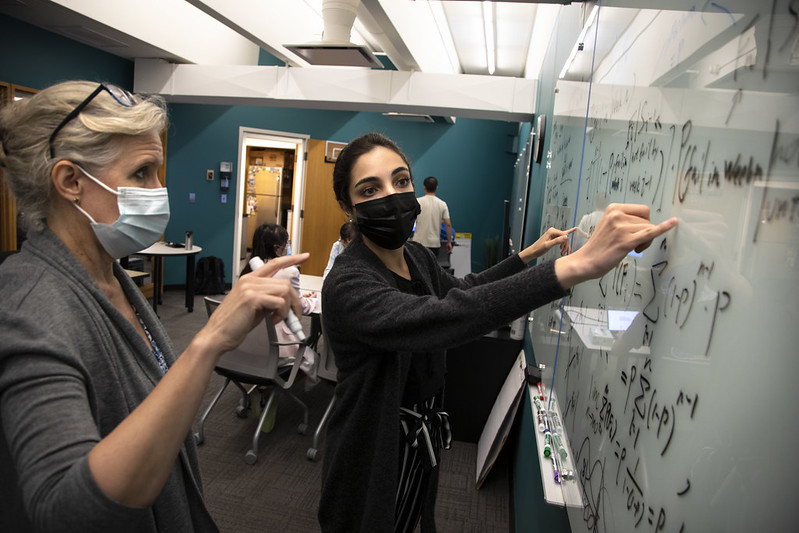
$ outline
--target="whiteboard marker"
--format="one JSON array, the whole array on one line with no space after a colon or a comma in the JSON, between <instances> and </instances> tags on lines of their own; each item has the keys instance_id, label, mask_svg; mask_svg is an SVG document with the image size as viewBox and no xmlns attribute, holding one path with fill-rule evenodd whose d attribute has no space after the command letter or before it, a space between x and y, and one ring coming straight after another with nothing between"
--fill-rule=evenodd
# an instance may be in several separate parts
<instances>
[{"instance_id":1,"label":"whiteboard marker","mask_svg":"<svg viewBox=\"0 0 799 533\"><path fill-rule=\"evenodd\" d=\"M545 412L544 417L544 422L545 426L544 433L544 444L543 453L545 457L551 457L551 450L552 442L551 438L550 425L548 418Z\"/></svg>"},{"instance_id":2,"label":"whiteboard marker","mask_svg":"<svg viewBox=\"0 0 799 533\"><path fill-rule=\"evenodd\" d=\"M553 441L555 446L554 447L556 451L561 457L564 461L567 457L567 453L565 449L562 444L562 442L558 433L553 431L552 436Z\"/></svg>"},{"instance_id":3,"label":"whiteboard marker","mask_svg":"<svg viewBox=\"0 0 799 533\"><path fill-rule=\"evenodd\" d=\"M289 328L300 341L305 341L306 337L304 333L300 322L294 313L292 309L289 309L288 314L285 319L285 321ZM257 256L253 256L249 262L250 268L254 271L261 267L265 264L261 258Z\"/></svg>"},{"instance_id":4,"label":"whiteboard marker","mask_svg":"<svg viewBox=\"0 0 799 533\"><path fill-rule=\"evenodd\" d=\"M538 411L543 411L543 407L542 404L541 404L538 396L533 395L533 400L535 404Z\"/></svg>"},{"instance_id":5,"label":"whiteboard marker","mask_svg":"<svg viewBox=\"0 0 799 533\"><path fill-rule=\"evenodd\" d=\"M551 416L552 418L553 424L556 430L558 430L562 429L562 426L559 419L557 412L556 413L554 409L555 405L554 406L555 402L554 398L551 400L552 404Z\"/></svg>"},{"instance_id":6,"label":"whiteboard marker","mask_svg":"<svg viewBox=\"0 0 799 533\"><path fill-rule=\"evenodd\" d=\"M555 479L555 483L560 483L563 479L563 466L560 461L560 458L557 453L547 453L547 448L549 445L549 429L547 429L547 433L545 436L548 444L544 448L544 457L549 457L552 461L552 468Z\"/></svg>"},{"instance_id":7,"label":"whiteboard marker","mask_svg":"<svg viewBox=\"0 0 799 533\"><path fill-rule=\"evenodd\" d=\"M554 468L553 467L554 473L554 481L559 484L564 478L563 473L564 471L557 454L552 454L551 459L553 460Z\"/></svg>"}]
</instances>

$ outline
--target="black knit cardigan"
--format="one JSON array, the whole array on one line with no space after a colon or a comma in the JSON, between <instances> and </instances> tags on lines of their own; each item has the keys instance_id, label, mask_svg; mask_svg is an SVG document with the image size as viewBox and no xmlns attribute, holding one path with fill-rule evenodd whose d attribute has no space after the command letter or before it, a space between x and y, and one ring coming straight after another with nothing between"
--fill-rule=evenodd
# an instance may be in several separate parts
<instances>
[{"instance_id":1,"label":"black knit cardigan","mask_svg":"<svg viewBox=\"0 0 799 533\"><path fill-rule=\"evenodd\" d=\"M325 532L389 532L393 529L398 471L399 437L399 409L412 353L450 348L477 338L515 319L533 309L565 295L554 273L554 262L548 261L529 268L515 255L482 272L459 279L443 271L430 251L414 241L405 244L404 256L420 273L431 295L419 296L400 292L391 273L377 256L360 240L355 240L337 259L324 284L322 292L323 317L327 338L335 355L338 372L335 407L329 422L324 451L323 482L319 514L320 525Z\"/></svg>"}]
</instances>

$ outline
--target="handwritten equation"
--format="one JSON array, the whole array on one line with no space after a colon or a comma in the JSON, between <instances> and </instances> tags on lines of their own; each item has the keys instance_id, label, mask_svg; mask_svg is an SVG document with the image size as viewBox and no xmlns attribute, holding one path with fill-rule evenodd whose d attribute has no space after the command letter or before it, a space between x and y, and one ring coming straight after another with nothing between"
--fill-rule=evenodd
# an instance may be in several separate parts
<instances>
[{"instance_id":1,"label":"handwritten equation","mask_svg":"<svg viewBox=\"0 0 799 533\"><path fill-rule=\"evenodd\" d=\"M642 445L642 436L648 436L648 446L654 446L665 464L669 459L670 446L677 432L689 432L699 405L700 394L696 391L680 389L667 393L661 392L655 384L654 363L650 357L642 361L635 361L618 373L616 381L602 384L592 376L590 384L590 393L581 414L571 410L570 416L581 417L589 431L576 452L575 461L584 504L583 516L589 531L611 531L605 522L604 509L609 505L606 500L619 498L625 503L624 508L636 528L644 524L652 531L665 531L667 525L671 526L667 507L658 501L658 497L650 495L648 485L640 481L641 458L652 451ZM686 473L683 482L671 490L678 499L689 494L691 485L690 474ZM595 442L603 442L611 448L612 454L596 457ZM673 531L681 531L685 525L681 520L677 526L668 528ZM622 391L623 397L614 398L613 390Z\"/></svg>"}]
</instances>

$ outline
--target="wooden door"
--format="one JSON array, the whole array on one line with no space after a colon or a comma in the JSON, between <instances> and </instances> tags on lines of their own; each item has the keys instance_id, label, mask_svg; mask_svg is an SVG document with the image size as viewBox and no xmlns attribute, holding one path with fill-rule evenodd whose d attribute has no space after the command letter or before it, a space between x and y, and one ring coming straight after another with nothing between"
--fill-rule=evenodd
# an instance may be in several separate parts
<instances>
[{"instance_id":1,"label":"wooden door","mask_svg":"<svg viewBox=\"0 0 799 533\"><path fill-rule=\"evenodd\" d=\"M301 273L321 276L327 264L332 245L339 237L340 226L348 220L336 202L332 187L332 179L334 163L325 161L325 140L308 139L308 144L302 225L302 252L310 253L309 259L301 265Z\"/></svg>"},{"instance_id":2,"label":"wooden door","mask_svg":"<svg viewBox=\"0 0 799 533\"><path fill-rule=\"evenodd\" d=\"M15 198L9 187L6 183L3 176L3 169L0 167L0 252L10 252L18 249L19 243L17 237L17 211ZM12 102L15 97L22 98L27 98L38 92L34 89L4 82L0 82L0 107Z\"/></svg>"}]
</instances>

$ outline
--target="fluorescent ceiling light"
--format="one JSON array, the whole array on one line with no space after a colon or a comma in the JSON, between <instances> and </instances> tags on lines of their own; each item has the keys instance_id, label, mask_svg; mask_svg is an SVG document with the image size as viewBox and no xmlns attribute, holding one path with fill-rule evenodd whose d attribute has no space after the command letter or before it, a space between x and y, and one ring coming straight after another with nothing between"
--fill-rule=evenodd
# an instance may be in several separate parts
<instances>
[{"instance_id":1,"label":"fluorescent ceiling light","mask_svg":"<svg viewBox=\"0 0 799 533\"><path fill-rule=\"evenodd\" d=\"M492 1L483 1L482 5L483 9L483 16L487 65L489 74L493 74L495 70L496 59L493 10L494 8Z\"/></svg>"},{"instance_id":2,"label":"fluorescent ceiling light","mask_svg":"<svg viewBox=\"0 0 799 533\"><path fill-rule=\"evenodd\" d=\"M569 57L565 63L563 68L559 75L559 79L561 79L566 75L574 60L578 51L584 47L585 37L590 27L593 23L598 13L599 6L595 4L571 52Z\"/></svg>"}]
</instances>

